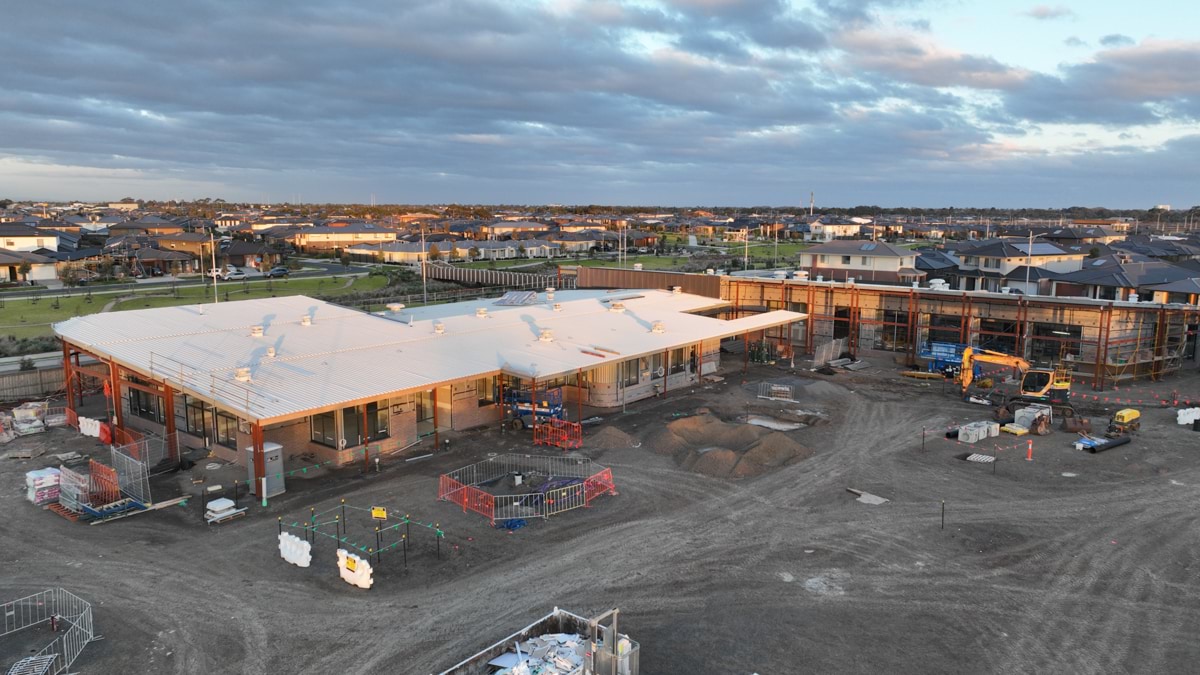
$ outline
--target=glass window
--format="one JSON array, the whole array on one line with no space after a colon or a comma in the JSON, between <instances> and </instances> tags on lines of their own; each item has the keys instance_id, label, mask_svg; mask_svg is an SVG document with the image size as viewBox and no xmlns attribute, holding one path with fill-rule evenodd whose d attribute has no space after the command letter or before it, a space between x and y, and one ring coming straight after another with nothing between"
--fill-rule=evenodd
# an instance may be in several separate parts
<instances>
[{"instance_id":1,"label":"glass window","mask_svg":"<svg viewBox=\"0 0 1200 675\"><path fill-rule=\"evenodd\" d=\"M622 363L623 372L622 379L624 386L636 386L640 380L639 359L631 359Z\"/></svg>"},{"instance_id":2,"label":"glass window","mask_svg":"<svg viewBox=\"0 0 1200 675\"><path fill-rule=\"evenodd\" d=\"M342 410L343 436L347 445L358 445L363 442L362 433L362 417L361 408L355 407L347 407Z\"/></svg>"},{"instance_id":3,"label":"glass window","mask_svg":"<svg viewBox=\"0 0 1200 675\"><path fill-rule=\"evenodd\" d=\"M209 416L206 403L184 395L184 409L183 426L188 433L205 438L210 436Z\"/></svg>"},{"instance_id":4,"label":"glass window","mask_svg":"<svg viewBox=\"0 0 1200 675\"><path fill-rule=\"evenodd\" d=\"M160 424L165 422L162 398L154 394L130 388L128 396L128 409L131 414Z\"/></svg>"},{"instance_id":5,"label":"glass window","mask_svg":"<svg viewBox=\"0 0 1200 675\"><path fill-rule=\"evenodd\" d=\"M373 441L388 438L389 434L389 403L387 399L382 401L374 402L367 404L366 409L368 441Z\"/></svg>"},{"instance_id":6,"label":"glass window","mask_svg":"<svg viewBox=\"0 0 1200 675\"><path fill-rule=\"evenodd\" d=\"M487 378L480 378L475 381L475 388L479 407L490 405L494 403L496 398L496 377L489 377Z\"/></svg>"},{"instance_id":7,"label":"glass window","mask_svg":"<svg viewBox=\"0 0 1200 675\"><path fill-rule=\"evenodd\" d=\"M660 379L665 372L664 361L664 355L660 353L651 355L649 361L649 367L651 379Z\"/></svg>"},{"instance_id":8,"label":"glass window","mask_svg":"<svg viewBox=\"0 0 1200 675\"><path fill-rule=\"evenodd\" d=\"M851 264L851 256L846 255L848 256L842 256L841 259L842 264L847 265Z\"/></svg>"},{"instance_id":9,"label":"glass window","mask_svg":"<svg viewBox=\"0 0 1200 675\"><path fill-rule=\"evenodd\" d=\"M215 415L216 429L215 439L218 444L233 449L237 450L237 418L222 411L216 411Z\"/></svg>"},{"instance_id":10,"label":"glass window","mask_svg":"<svg viewBox=\"0 0 1200 675\"><path fill-rule=\"evenodd\" d=\"M311 431L311 441L323 445L331 447L337 447L336 430L336 426L334 412L332 411L310 416Z\"/></svg>"},{"instance_id":11,"label":"glass window","mask_svg":"<svg viewBox=\"0 0 1200 675\"><path fill-rule=\"evenodd\" d=\"M869 264L869 258L866 256L862 256L861 259L861 265L864 266L868 266Z\"/></svg>"},{"instance_id":12,"label":"glass window","mask_svg":"<svg viewBox=\"0 0 1200 675\"><path fill-rule=\"evenodd\" d=\"M683 347L670 351L670 365L669 370L671 374L683 372L687 369L688 363L685 357L685 351Z\"/></svg>"}]
</instances>

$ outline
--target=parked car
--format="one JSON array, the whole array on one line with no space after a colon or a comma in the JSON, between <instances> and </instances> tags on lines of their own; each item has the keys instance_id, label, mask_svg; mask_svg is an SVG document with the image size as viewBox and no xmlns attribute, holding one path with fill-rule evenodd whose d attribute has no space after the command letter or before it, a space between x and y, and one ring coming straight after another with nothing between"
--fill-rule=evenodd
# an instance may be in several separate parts
<instances>
[{"instance_id":1,"label":"parked car","mask_svg":"<svg viewBox=\"0 0 1200 675\"><path fill-rule=\"evenodd\" d=\"M277 266L268 270L264 275L266 278L288 277L289 271L286 266Z\"/></svg>"},{"instance_id":2,"label":"parked car","mask_svg":"<svg viewBox=\"0 0 1200 675\"><path fill-rule=\"evenodd\" d=\"M209 268L205 273L206 276L212 278L223 278L224 270L217 268Z\"/></svg>"},{"instance_id":3,"label":"parked car","mask_svg":"<svg viewBox=\"0 0 1200 675\"><path fill-rule=\"evenodd\" d=\"M235 269L231 271L227 269L225 273L222 277L223 280L243 280L247 278L245 272L239 269Z\"/></svg>"}]
</instances>

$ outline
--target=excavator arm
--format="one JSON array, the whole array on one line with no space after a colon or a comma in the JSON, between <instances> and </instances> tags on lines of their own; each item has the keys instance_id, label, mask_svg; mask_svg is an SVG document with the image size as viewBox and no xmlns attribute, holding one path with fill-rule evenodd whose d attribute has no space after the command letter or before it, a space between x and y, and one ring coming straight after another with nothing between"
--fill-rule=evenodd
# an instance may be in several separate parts
<instances>
[{"instance_id":1,"label":"excavator arm","mask_svg":"<svg viewBox=\"0 0 1200 675\"><path fill-rule=\"evenodd\" d=\"M974 367L976 362L997 364L1017 368L1023 376L1031 368L1031 364L1022 358L999 352L966 347L962 354L962 363L960 373L960 382L965 395L974 378Z\"/></svg>"}]
</instances>

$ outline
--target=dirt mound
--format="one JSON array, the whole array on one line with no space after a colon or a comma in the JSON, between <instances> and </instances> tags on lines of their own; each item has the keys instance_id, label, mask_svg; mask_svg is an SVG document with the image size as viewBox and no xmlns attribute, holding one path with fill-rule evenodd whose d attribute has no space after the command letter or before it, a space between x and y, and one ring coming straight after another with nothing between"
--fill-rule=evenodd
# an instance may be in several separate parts
<instances>
[{"instance_id":1,"label":"dirt mound","mask_svg":"<svg viewBox=\"0 0 1200 675\"><path fill-rule=\"evenodd\" d=\"M613 426L605 426L585 438L585 445L592 447L603 449L616 449L633 447L636 441L627 433Z\"/></svg>"},{"instance_id":2,"label":"dirt mound","mask_svg":"<svg viewBox=\"0 0 1200 675\"><path fill-rule=\"evenodd\" d=\"M658 454L675 456L677 460L682 460L681 456L686 454L690 448L689 444L671 431L669 426L661 427L651 432L645 439L644 446Z\"/></svg>"},{"instance_id":3,"label":"dirt mound","mask_svg":"<svg viewBox=\"0 0 1200 675\"><path fill-rule=\"evenodd\" d=\"M717 446L729 448L743 448L755 442L769 431L765 429L748 425L727 423L712 415L697 415L691 417L683 418L673 421L666 426L668 430L688 445Z\"/></svg>"},{"instance_id":4,"label":"dirt mound","mask_svg":"<svg viewBox=\"0 0 1200 675\"><path fill-rule=\"evenodd\" d=\"M715 477L727 478L738 463L738 455L734 451L721 448L713 448L698 454L697 458L690 468L695 472Z\"/></svg>"},{"instance_id":5,"label":"dirt mound","mask_svg":"<svg viewBox=\"0 0 1200 675\"><path fill-rule=\"evenodd\" d=\"M757 476L790 463L802 460L812 455L812 451L788 437L785 433L776 432L767 435L746 449L730 475L737 478Z\"/></svg>"}]
</instances>

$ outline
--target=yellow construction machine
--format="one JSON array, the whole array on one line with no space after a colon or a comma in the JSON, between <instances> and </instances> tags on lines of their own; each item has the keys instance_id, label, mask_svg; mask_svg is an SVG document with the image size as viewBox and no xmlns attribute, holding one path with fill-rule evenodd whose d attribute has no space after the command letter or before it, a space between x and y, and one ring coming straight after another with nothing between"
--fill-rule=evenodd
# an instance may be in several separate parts
<instances>
[{"instance_id":1,"label":"yellow construction machine","mask_svg":"<svg viewBox=\"0 0 1200 675\"><path fill-rule=\"evenodd\" d=\"M1113 415L1105 434L1105 438L1117 438L1128 434L1133 431L1137 431L1140 427L1140 411L1136 409L1126 408L1118 411Z\"/></svg>"},{"instance_id":2,"label":"yellow construction machine","mask_svg":"<svg viewBox=\"0 0 1200 675\"><path fill-rule=\"evenodd\" d=\"M1075 417L1075 411L1070 401L1072 380L1070 371L1064 368L1044 369L1033 368L1030 363L1023 358L999 352L968 347L963 350L959 379L965 397L974 378L974 367L976 363L988 363L1012 367L1019 371L1020 381L1019 393L1009 396L995 390L989 396L989 401L1003 409L997 411L998 417L1034 403L1049 404L1055 413L1063 417Z\"/></svg>"}]
</instances>

